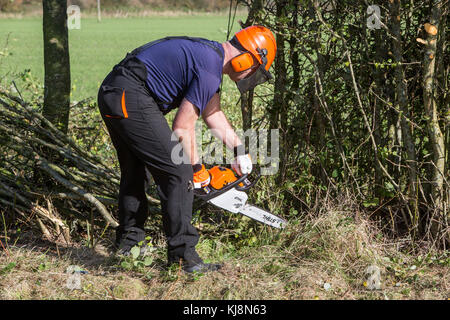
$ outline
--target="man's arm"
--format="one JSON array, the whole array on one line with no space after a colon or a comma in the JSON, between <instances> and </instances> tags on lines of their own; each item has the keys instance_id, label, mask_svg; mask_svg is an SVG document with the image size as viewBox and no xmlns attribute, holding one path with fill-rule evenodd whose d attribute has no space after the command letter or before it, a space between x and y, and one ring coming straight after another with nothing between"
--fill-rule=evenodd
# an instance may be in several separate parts
<instances>
[{"instance_id":1,"label":"man's arm","mask_svg":"<svg viewBox=\"0 0 450 320\"><path fill-rule=\"evenodd\" d=\"M194 185L198 178L200 184L206 181L209 183L209 177L205 180L201 177L196 177L196 175L206 171L203 165L197 169L199 159L197 149L195 135L195 123L199 116L199 110L191 103L184 98L173 122L173 130L177 135L183 147L184 152L186 152L193 166L197 166L194 171ZM230 150L243 144L237 135L220 107L219 95L216 93L209 102L202 113L202 117L208 127L212 130L214 135L223 141ZM235 155L235 159L232 164L232 168L240 175L252 172L252 163L250 155Z\"/></svg>"},{"instance_id":2,"label":"man's arm","mask_svg":"<svg viewBox=\"0 0 450 320\"><path fill-rule=\"evenodd\" d=\"M183 99L181 103L172 125L172 129L177 136L179 140L182 144L184 152L186 152L190 160L192 165L196 164L199 159L196 142L195 135L195 125L196 121L199 117L199 109L186 99Z\"/></svg>"},{"instance_id":3,"label":"man's arm","mask_svg":"<svg viewBox=\"0 0 450 320\"><path fill-rule=\"evenodd\" d=\"M229 149L233 150L237 146L241 145L242 143L220 107L220 100L219 95L217 92L208 103L206 107L202 113L202 118L209 128L213 130L213 134L223 141Z\"/></svg>"}]
</instances>

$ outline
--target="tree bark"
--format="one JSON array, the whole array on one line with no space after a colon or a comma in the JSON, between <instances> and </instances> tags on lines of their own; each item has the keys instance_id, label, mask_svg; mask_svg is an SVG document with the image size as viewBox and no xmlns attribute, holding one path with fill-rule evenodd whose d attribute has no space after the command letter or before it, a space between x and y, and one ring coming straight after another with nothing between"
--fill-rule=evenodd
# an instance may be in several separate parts
<instances>
[{"instance_id":1,"label":"tree bark","mask_svg":"<svg viewBox=\"0 0 450 320\"><path fill-rule=\"evenodd\" d=\"M275 74L274 95L273 106L270 110L270 129L280 129L280 165L277 179L277 183L283 183L286 171L288 151L287 148L287 109L286 105L287 85L287 69L285 57L285 36L279 33L276 35L277 53L275 60L274 72ZM276 13L277 19L285 19L286 15L286 7L288 2L285 0L276 2Z\"/></svg>"},{"instance_id":2,"label":"tree bark","mask_svg":"<svg viewBox=\"0 0 450 320\"><path fill-rule=\"evenodd\" d=\"M433 157L431 168L431 203L433 203L435 212L441 214L443 205L444 189L445 156L444 137L439 124L439 116L436 101L436 87L437 83L436 78L436 60L438 35L440 26L441 8L443 2L439 0L433 0L432 5L430 19L424 26L426 33L426 39L424 56L423 61L423 76L422 80L424 108L427 115L427 125ZM439 230L437 222L442 220L437 216L432 222L431 229L432 235L437 236Z\"/></svg>"},{"instance_id":3,"label":"tree bark","mask_svg":"<svg viewBox=\"0 0 450 320\"><path fill-rule=\"evenodd\" d=\"M254 90L249 90L251 91L245 93L241 95L241 107L242 119L243 131L250 129L252 124L253 104ZM241 27L245 28L254 24L258 23L261 19L260 15L263 9L263 0L254 0L251 5L249 9L249 13L245 22L246 23L241 23Z\"/></svg>"},{"instance_id":4,"label":"tree bark","mask_svg":"<svg viewBox=\"0 0 450 320\"><path fill-rule=\"evenodd\" d=\"M249 129L250 129L252 124L253 102L254 90L249 90L249 91L241 95L241 106L242 120L243 130L244 132Z\"/></svg>"},{"instance_id":5,"label":"tree bark","mask_svg":"<svg viewBox=\"0 0 450 320\"><path fill-rule=\"evenodd\" d=\"M376 145L380 147L380 149L384 145L382 137L381 126L382 128L381 106L383 102L376 97L374 99L373 126L373 132ZM375 182L374 191L376 196L382 201L384 185L383 173L381 168L379 164L379 160L384 166L384 160L374 149ZM383 40L382 30L374 30L375 42L376 50L375 61L379 63L383 62L385 49L384 47ZM376 91L379 96L383 96L384 73L380 68L376 68L374 74L376 86Z\"/></svg>"},{"instance_id":6,"label":"tree bark","mask_svg":"<svg viewBox=\"0 0 450 320\"><path fill-rule=\"evenodd\" d=\"M256 22L260 21L261 19L261 14L264 8L263 7L263 0L253 0L249 9L249 12L245 23L242 23L240 27L245 28L252 25ZM242 0L238 1L245 4L246 4L246 2Z\"/></svg>"},{"instance_id":7,"label":"tree bark","mask_svg":"<svg viewBox=\"0 0 450 320\"><path fill-rule=\"evenodd\" d=\"M66 1L52 0L43 0L43 29L44 47L45 87L43 115L60 130L67 134L70 108L70 91L71 87L69 50L67 20L67 5Z\"/></svg>"},{"instance_id":8,"label":"tree bark","mask_svg":"<svg viewBox=\"0 0 450 320\"><path fill-rule=\"evenodd\" d=\"M101 22L101 5L100 0L97 0L97 18L98 22Z\"/></svg>"},{"instance_id":9,"label":"tree bark","mask_svg":"<svg viewBox=\"0 0 450 320\"><path fill-rule=\"evenodd\" d=\"M406 118L410 120L410 115L408 101L408 91L403 64L403 51L401 31L401 23L400 0L390 0L391 22L391 31L394 38L392 44L392 50L395 64L396 99L395 103L400 112L400 123L403 146L405 150L406 159L406 165L408 169L408 186L409 204L408 208L412 222L411 226L413 230L417 230L419 220L417 202L417 162L414 141L411 128Z\"/></svg>"}]
</instances>

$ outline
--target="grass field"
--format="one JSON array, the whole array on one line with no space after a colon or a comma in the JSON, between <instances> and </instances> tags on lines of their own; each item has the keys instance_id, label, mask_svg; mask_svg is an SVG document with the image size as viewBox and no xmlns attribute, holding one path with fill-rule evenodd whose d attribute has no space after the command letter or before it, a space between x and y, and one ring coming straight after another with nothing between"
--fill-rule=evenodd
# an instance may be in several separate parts
<instances>
[{"instance_id":1,"label":"grass field","mask_svg":"<svg viewBox=\"0 0 450 320\"><path fill-rule=\"evenodd\" d=\"M99 85L114 65L124 57L127 52L147 42L167 36L180 35L197 36L221 42L226 41L226 34L228 18L226 14L204 14L206 15L154 16L119 18L109 17L103 18L99 24L95 17L81 18L81 29L69 30L71 71L73 100L77 101L90 96L96 96ZM21 19L5 18L0 18L0 78L7 74L20 73L27 69L31 69L31 75L43 82L44 73L42 19L38 17L26 17ZM239 25L235 22L233 31L237 31ZM236 17L236 21L244 18Z\"/></svg>"}]
</instances>

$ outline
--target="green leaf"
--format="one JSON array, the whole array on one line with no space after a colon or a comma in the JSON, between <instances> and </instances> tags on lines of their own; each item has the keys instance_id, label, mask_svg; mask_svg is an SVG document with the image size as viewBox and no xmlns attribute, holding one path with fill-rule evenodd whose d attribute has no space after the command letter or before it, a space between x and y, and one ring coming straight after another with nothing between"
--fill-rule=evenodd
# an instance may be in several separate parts
<instances>
[{"instance_id":1,"label":"green leaf","mask_svg":"<svg viewBox=\"0 0 450 320\"><path fill-rule=\"evenodd\" d=\"M48 267L45 262L44 262L40 264L38 268L39 271L45 271L47 268Z\"/></svg>"},{"instance_id":2,"label":"green leaf","mask_svg":"<svg viewBox=\"0 0 450 320\"><path fill-rule=\"evenodd\" d=\"M289 188L294 188L295 187L295 183L293 182L287 182L286 186L289 190Z\"/></svg>"},{"instance_id":3,"label":"green leaf","mask_svg":"<svg viewBox=\"0 0 450 320\"><path fill-rule=\"evenodd\" d=\"M133 265L136 267L143 267L144 265L145 264L141 261L137 260L133 262Z\"/></svg>"},{"instance_id":4,"label":"green leaf","mask_svg":"<svg viewBox=\"0 0 450 320\"><path fill-rule=\"evenodd\" d=\"M385 181L385 186L386 190L391 192L395 190L393 185L392 184L392 183L387 181L386 183Z\"/></svg>"},{"instance_id":5,"label":"green leaf","mask_svg":"<svg viewBox=\"0 0 450 320\"><path fill-rule=\"evenodd\" d=\"M133 259L137 259L139 256L140 252L140 248L138 246L134 246L130 251L131 255L132 255Z\"/></svg>"},{"instance_id":6,"label":"green leaf","mask_svg":"<svg viewBox=\"0 0 450 320\"><path fill-rule=\"evenodd\" d=\"M144 266L148 266L152 264L153 260L153 258L149 256L145 257L143 264L144 262Z\"/></svg>"},{"instance_id":7,"label":"green leaf","mask_svg":"<svg viewBox=\"0 0 450 320\"><path fill-rule=\"evenodd\" d=\"M363 206L367 208L367 207L378 206L379 204L379 199L377 198L372 198L374 199L369 199L363 202Z\"/></svg>"},{"instance_id":8,"label":"green leaf","mask_svg":"<svg viewBox=\"0 0 450 320\"><path fill-rule=\"evenodd\" d=\"M339 174L338 170L336 169L334 169L332 173L332 177L335 178L337 178Z\"/></svg>"}]
</instances>

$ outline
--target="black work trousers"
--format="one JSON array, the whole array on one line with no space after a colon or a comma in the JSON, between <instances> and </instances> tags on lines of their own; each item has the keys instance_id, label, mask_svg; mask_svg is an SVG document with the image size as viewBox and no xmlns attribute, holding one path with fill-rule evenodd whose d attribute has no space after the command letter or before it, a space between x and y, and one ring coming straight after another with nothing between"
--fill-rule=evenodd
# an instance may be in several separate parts
<instances>
[{"instance_id":1,"label":"black work trousers","mask_svg":"<svg viewBox=\"0 0 450 320\"><path fill-rule=\"evenodd\" d=\"M104 80L99 90L98 97L98 105L102 116L116 150L120 166L121 174L119 197L119 226L116 233L116 246L128 248L145 239L144 225L148 215L148 204L145 193L146 181L146 167L151 174L156 184L161 202L161 208L163 216L163 226L168 244L168 262L178 262L180 258L189 263L197 263L201 261L195 249L199 236L197 230L191 225L193 196L192 185L193 173L191 164L175 164L171 159L172 148L177 145L178 141L172 140L172 131L169 127L166 119L145 83L146 75L145 65L134 57L127 56L122 62L115 66L113 70Z\"/></svg>"}]
</instances>

